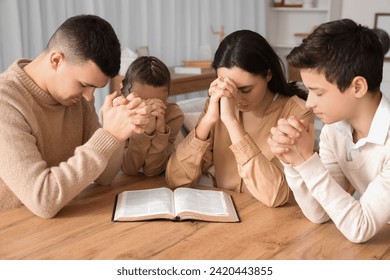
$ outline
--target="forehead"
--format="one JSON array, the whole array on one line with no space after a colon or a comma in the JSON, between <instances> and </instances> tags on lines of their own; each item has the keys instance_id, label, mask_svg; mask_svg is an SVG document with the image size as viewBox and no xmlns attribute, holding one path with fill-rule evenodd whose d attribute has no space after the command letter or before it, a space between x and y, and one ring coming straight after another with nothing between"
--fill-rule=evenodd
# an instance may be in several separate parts
<instances>
[{"instance_id":1,"label":"forehead","mask_svg":"<svg viewBox=\"0 0 390 280\"><path fill-rule=\"evenodd\" d=\"M326 78L324 73L311 69L302 69L300 72L303 82L307 88L324 88L328 87L332 85Z\"/></svg>"},{"instance_id":2,"label":"forehead","mask_svg":"<svg viewBox=\"0 0 390 280\"><path fill-rule=\"evenodd\" d=\"M132 92L136 92L140 98L144 99L159 99L165 102L168 97L168 86L155 87L150 85L135 82L132 87L131 90Z\"/></svg>"},{"instance_id":3,"label":"forehead","mask_svg":"<svg viewBox=\"0 0 390 280\"><path fill-rule=\"evenodd\" d=\"M88 85L100 88L104 87L107 83L109 79L109 77L105 75L97 65L97 64L93 62L90 60L87 61L82 63L72 64L70 64L69 67L80 82L84 83Z\"/></svg>"},{"instance_id":4,"label":"forehead","mask_svg":"<svg viewBox=\"0 0 390 280\"><path fill-rule=\"evenodd\" d=\"M236 83L238 87L245 86L252 84L260 79L264 79L263 77L259 75L255 75L240 68L236 67L228 68L222 67L217 69L217 73L218 77L229 78L231 79Z\"/></svg>"}]
</instances>

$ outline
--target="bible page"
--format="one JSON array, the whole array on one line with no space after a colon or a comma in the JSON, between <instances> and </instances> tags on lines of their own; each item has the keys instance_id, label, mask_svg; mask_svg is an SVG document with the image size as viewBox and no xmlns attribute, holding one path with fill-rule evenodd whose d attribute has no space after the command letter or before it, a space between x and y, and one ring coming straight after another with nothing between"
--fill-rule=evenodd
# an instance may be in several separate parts
<instances>
[{"instance_id":1,"label":"bible page","mask_svg":"<svg viewBox=\"0 0 390 280\"><path fill-rule=\"evenodd\" d=\"M119 207L117 207L118 214L117 212L114 216L118 216L127 217L125 216L137 217L148 216L158 214L168 214L166 213L174 214L173 197L173 192L168 188L163 188L129 191L123 192L118 202Z\"/></svg>"},{"instance_id":2,"label":"bible page","mask_svg":"<svg viewBox=\"0 0 390 280\"><path fill-rule=\"evenodd\" d=\"M217 216L227 216L228 212L223 192L218 191L206 190L202 190L187 188L179 188L175 190L174 198L175 200L176 213L185 212L193 212L210 215Z\"/></svg>"}]
</instances>

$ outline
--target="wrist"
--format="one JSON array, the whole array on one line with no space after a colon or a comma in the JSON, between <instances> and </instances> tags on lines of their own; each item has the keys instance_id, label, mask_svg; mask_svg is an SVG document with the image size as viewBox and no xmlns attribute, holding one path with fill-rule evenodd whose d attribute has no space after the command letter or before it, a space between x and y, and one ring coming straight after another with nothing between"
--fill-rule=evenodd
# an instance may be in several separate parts
<instances>
[{"instance_id":1,"label":"wrist","mask_svg":"<svg viewBox=\"0 0 390 280\"><path fill-rule=\"evenodd\" d=\"M300 165L304 163L310 159L313 155L315 153L306 153L302 155L293 162L292 163L293 166L295 167Z\"/></svg>"}]
</instances>

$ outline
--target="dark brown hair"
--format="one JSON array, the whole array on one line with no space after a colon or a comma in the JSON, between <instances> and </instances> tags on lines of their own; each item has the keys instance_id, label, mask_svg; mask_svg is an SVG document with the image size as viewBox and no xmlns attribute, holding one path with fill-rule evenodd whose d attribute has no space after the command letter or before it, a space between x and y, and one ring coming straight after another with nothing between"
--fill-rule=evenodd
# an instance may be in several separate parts
<instances>
[{"instance_id":1,"label":"dark brown hair","mask_svg":"<svg viewBox=\"0 0 390 280\"><path fill-rule=\"evenodd\" d=\"M141 56L132 62L128 69L122 82L122 94L127 95L131 90L132 85L136 82L143 84L150 85L154 87L168 86L168 95L170 91L171 77L170 72L168 68L162 61L157 58L153 56Z\"/></svg>"},{"instance_id":2,"label":"dark brown hair","mask_svg":"<svg viewBox=\"0 0 390 280\"><path fill-rule=\"evenodd\" d=\"M382 79L384 58L382 45L377 35L371 30L349 19L342 19L322 24L313 31L308 37L303 40L301 45L294 48L287 57L287 61L293 66L300 69L314 69L320 73L324 73L327 80L332 83L336 84L340 91L344 92L356 76L361 76L365 78L367 82L369 91L374 91L379 90Z\"/></svg>"}]
</instances>

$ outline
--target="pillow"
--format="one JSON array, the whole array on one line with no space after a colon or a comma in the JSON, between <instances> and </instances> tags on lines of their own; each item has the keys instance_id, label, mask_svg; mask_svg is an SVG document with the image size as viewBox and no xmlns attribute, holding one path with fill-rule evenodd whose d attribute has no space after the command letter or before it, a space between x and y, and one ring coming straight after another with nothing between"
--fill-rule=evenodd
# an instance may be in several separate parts
<instances>
[{"instance_id":1,"label":"pillow","mask_svg":"<svg viewBox=\"0 0 390 280\"><path fill-rule=\"evenodd\" d=\"M186 99L181 101L177 101L176 103L180 108L183 112L184 118L183 124L180 130L176 139L175 145L176 145L181 142L196 125L198 119L200 115L204 108L204 104L207 98L208 97L196 97L198 98L194 98Z\"/></svg>"},{"instance_id":2,"label":"pillow","mask_svg":"<svg viewBox=\"0 0 390 280\"><path fill-rule=\"evenodd\" d=\"M183 125L187 133L187 134L194 129L197 123L199 117L201 113L202 112L191 112L189 113L184 113L184 118Z\"/></svg>"},{"instance_id":3,"label":"pillow","mask_svg":"<svg viewBox=\"0 0 390 280\"><path fill-rule=\"evenodd\" d=\"M202 112L204 108L205 100L206 102L207 97L196 97L198 98L194 98L186 99L181 101L177 101L176 104L180 107L183 112L183 113L198 112Z\"/></svg>"}]
</instances>

